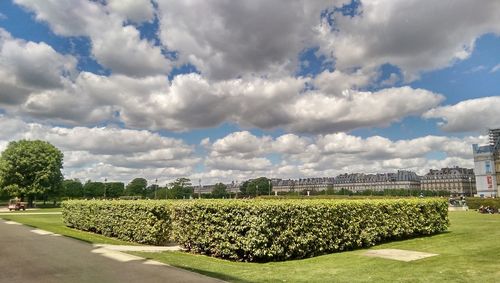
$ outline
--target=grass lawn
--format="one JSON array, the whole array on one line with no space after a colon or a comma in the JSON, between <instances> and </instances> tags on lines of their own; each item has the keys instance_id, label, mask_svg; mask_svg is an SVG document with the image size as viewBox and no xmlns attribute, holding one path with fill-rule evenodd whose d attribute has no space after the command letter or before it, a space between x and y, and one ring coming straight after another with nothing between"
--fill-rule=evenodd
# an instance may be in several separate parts
<instances>
[{"instance_id":1,"label":"grass lawn","mask_svg":"<svg viewBox=\"0 0 500 283\"><path fill-rule=\"evenodd\" d=\"M24 213L28 214L29 213L36 213L55 212L61 212L61 208L42 208L44 209L36 208L29 208L26 210L21 210L15 211L17 210L2 212L0 212L0 217L2 217L9 214L10 213Z\"/></svg>"},{"instance_id":2,"label":"grass lawn","mask_svg":"<svg viewBox=\"0 0 500 283\"><path fill-rule=\"evenodd\" d=\"M132 253L140 256L160 261L178 267L183 268L233 282L389 282L500 282L500 215L485 215L472 212L450 212L451 227L448 232L438 235L382 244L371 248L376 249L393 248L433 253L440 255L412 262L402 262L393 260L363 256L367 249L333 254L307 259L283 262L263 263L250 263L234 262L179 252L147 253Z\"/></svg>"},{"instance_id":3,"label":"grass lawn","mask_svg":"<svg viewBox=\"0 0 500 283\"><path fill-rule=\"evenodd\" d=\"M440 255L412 262L404 262L363 256L367 249L332 254L308 259L283 262L263 263L252 263L234 262L180 252L147 253L141 252L131 253L144 257L157 260L168 264L232 282L400 282L500 282L500 215L485 215L472 212L450 212L451 227L447 233L378 245L370 249L393 248L435 253ZM10 215L1 212L0 217L56 233L83 240L91 243L130 244L126 242L68 228L63 225L60 215ZM38 212L58 211L45 209Z\"/></svg>"},{"instance_id":4,"label":"grass lawn","mask_svg":"<svg viewBox=\"0 0 500 283\"><path fill-rule=\"evenodd\" d=\"M70 228L64 225L60 214L50 214L44 215L32 214L32 213L55 212L61 211L61 208L51 208L47 209L42 209L22 211L15 211L16 215L10 212L0 212L0 218L13 221L44 230L81 240L89 243L102 244L131 245L139 245L137 244L115 239L92 233L82 231ZM17 215L17 213L22 213L21 215Z\"/></svg>"}]
</instances>

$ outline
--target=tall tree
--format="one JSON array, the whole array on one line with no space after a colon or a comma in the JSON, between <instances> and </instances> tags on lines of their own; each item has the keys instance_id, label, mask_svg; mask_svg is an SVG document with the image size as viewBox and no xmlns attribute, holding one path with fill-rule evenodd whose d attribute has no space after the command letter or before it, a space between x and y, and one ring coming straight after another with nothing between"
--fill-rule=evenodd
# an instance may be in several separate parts
<instances>
[{"instance_id":1,"label":"tall tree","mask_svg":"<svg viewBox=\"0 0 500 283\"><path fill-rule=\"evenodd\" d=\"M78 179L75 179L71 180L65 180L63 181L64 195L65 196L72 198L76 198L83 197L83 184Z\"/></svg>"},{"instance_id":2,"label":"tall tree","mask_svg":"<svg viewBox=\"0 0 500 283\"><path fill-rule=\"evenodd\" d=\"M217 183L213 188L211 193L214 198L224 198L228 196L227 187L225 184L221 183Z\"/></svg>"},{"instance_id":3,"label":"tall tree","mask_svg":"<svg viewBox=\"0 0 500 283\"><path fill-rule=\"evenodd\" d=\"M247 195L252 196L263 195L267 195L271 193L272 187L271 180L265 177L260 177L260 178L249 180L245 190Z\"/></svg>"},{"instance_id":4,"label":"tall tree","mask_svg":"<svg viewBox=\"0 0 500 283\"><path fill-rule=\"evenodd\" d=\"M242 182L239 189L241 193L243 196L247 196L248 194L248 186L250 182L250 180L249 180Z\"/></svg>"},{"instance_id":5,"label":"tall tree","mask_svg":"<svg viewBox=\"0 0 500 283\"><path fill-rule=\"evenodd\" d=\"M146 193L147 184L147 180L143 178L135 178L128 184L127 184L125 192L127 196L144 196Z\"/></svg>"},{"instance_id":6,"label":"tall tree","mask_svg":"<svg viewBox=\"0 0 500 283\"><path fill-rule=\"evenodd\" d=\"M106 195L106 197L112 198L116 198L122 196L124 193L125 188L124 183L120 182L107 182L109 183L105 183Z\"/></svg>"},{"instance_id":7,"label":"tall tree","mask_svg":"<svg viewBox=\"0 0 500 283\"><path fill-rule=\"evenodd\" d=\"M171 182L170 188L167 193L169 198L180 199L184 198L188 198L193 195L194 190L191 183L190 179L186 178L177 178L172 184Z\"/></svg>"},{"instance_id":8,"label":"tall tree","mask_svg":"<svg viewBox=\"0 0 500 283\"><path fill-rule=\"evenodd\" d=\"M105 184L101 182L93 182L89 180L90 181L87 181L83 187L84 195L84 197L89 198L100 198L104 197L105 188Z\"/></svg>"},{"instance_id":9,"label":"tall tree","mask_svg":"<svg viewBox=\"0 0 500 283\"><path fill-rule=\"evenodd\" d=\"M0 187L7 189L11 196L17 196L23 198L27 197L30 204L35 196L39 195L46 196L59 192L62 187L63 176L61 170L63 167L63 153L53 145L45 141L35 140L22 140L10 142L7 147L2 153L0 157Z\"/></svg>"},{"instance_id":10,"label":"tall tree","mask_svg":"<svg viewBox=\"0 0 500 283\"><path fill-rule=\"evenodd\" d=\"M146 189L146 197L148 198L155 199L155 197L158 198L158 191L160 187L156 184L150 184Z\"/></svg>"}]
</instances>

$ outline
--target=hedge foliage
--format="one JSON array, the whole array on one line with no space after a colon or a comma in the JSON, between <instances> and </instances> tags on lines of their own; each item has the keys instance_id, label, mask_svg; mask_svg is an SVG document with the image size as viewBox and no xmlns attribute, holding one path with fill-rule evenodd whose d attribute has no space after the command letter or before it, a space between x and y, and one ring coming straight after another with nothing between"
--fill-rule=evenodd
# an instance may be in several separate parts
<instances>
[{"instance_id":1,"label":"hedge foliage","mask_svg":"<svg viewBox=\"0 0 500 283\"><path fill-rule=\"evenodd\" d=\"M254 261L267 261L303 258L343 250L373 245L384 240L431 234L446 231L448 223L447 200L368 200L346 201L315 200L237 201L207 201L185 202L173 206L173 236L176 241L190 251L233 260Z\"/></svg>"},{"instance_id":2,"label":"hedge foliage","mask_svg":"<svg viewBox=\"0 0 500 283\"><path fill-rule=\"evenodd\" d=\"M466 198L466 202L470 210L471 209L477 209L482 205L486 207L487 206L494 207L492 208L500 209L500 198L479 198L476 197L472 198Z\"/></svg>"},{"instance_id":3,"label":"hedge foliage","mask_svg":"<svg viewBox=\"0 0 500 283\"><path fill-rule=\"evenodd\" d=\"M78 229L102 234L106 236L118 238L124 240L143 244L160 245L170 242L171 227L170 216L170 209L165 201L151 201L139 200L135 201L119 200L71 200L62 202L62 217L65 225Z\"/></svg>"},{"instance_id":4,"label":"hedge foliage","mask_svg":"<svg viewBox=\"0 0 500 283\"><path fill-rule=\"evenodd\" d=\"M382 241L430 234L446 231L448 224L448 205L445 199L410 199L406 200L216 200L164 201L90 201L72 201L63 204L63 218L68 225L80 229L100 232L104 234L142 243L156 244L164 242L170 237L189 251L227 259L243 261L276 261L303 258L361 247L371 246Z\"/></svg>"}]
</instances>

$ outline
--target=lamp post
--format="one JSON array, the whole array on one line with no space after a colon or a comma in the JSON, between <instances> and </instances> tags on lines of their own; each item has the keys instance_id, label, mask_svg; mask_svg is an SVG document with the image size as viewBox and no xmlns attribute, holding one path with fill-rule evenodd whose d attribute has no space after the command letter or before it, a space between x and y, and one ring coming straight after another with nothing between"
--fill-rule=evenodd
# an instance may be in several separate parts
<instances>
[{"instance_id":1,"label":"lamp post","mask_svg":"<svg viewBox=\"0 0 500 283\"><path fill-rule=\"evenodd\" d=\"M154 198L156 201L157 197L157 192L158 184L157 186L158 180L156 177L155 181L155 185Z\"/></svg>"},{"instance_id":2,"label":"lamp post","mask_svg":"<svg viewBox=\"0 0 500 283\"><path fill-rule=\"evenodd\" d=\"M271 194L271 180L268 180L269 188L269 197Z\"/></svg>"},{"instance_id":3,"label":"lamp post","mask_svg":"<svg viewBox=\"0 0 500 283\"><path fill-rule=\"evenodd\" d=\"M168 183L165 185L166 197L165 199L167 200L168 198Z\"/></svg>"},{"instance_id":4,"label":"lamp post","mask_svg":"<svg viewBox=\"0 0 500 283\"><path fill-rule=\"evenodd\" d=\"M201 187L202 189L201 182L201 177L199 180L198 195L198 199L201 199Z\"/></svg>"},{"instance_id":5,"label":"lamp post","mask_svg":"<svg viewBox=\"0 0 500 283\"><path fill-rule=\"evenodd\" d=\"M107 183L107 178L105 178L104 181L104 199L106 199L106 195Z\"/></svg>"},{"instance_id":6,"label":"lamp post","mask_svg":"<svg viewBox=\"0 0 500 283\"><path fill-rule=\"evenodd\" d=\"M474 196L473 195L472 180L472 178L470 176L468 177L469 183L470 197Z\"/></svg>"}]
</instances>

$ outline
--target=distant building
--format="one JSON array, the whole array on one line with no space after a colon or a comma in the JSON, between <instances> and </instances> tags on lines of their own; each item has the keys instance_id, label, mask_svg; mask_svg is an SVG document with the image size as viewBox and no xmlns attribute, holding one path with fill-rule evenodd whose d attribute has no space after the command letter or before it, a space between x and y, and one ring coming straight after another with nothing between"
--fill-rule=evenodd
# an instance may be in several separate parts
<instances>
[{"instance_id":1,"label":"distant building","mask_svg":"<svg viewBox=\"0 0 500 283\"><path fill-rule=\"evenodd\" d=\"M356 192L358 192L366 190L381 191L393 189L416 190L420 190L420 177L415 172L402 170L398 170L397 173L367 174L360 173L346 174L342 174L336 177L334 181L334 189L339 190L344 189Z\"/></svg>"},{"instance_id":2,"label":"distant building","mask_svg":"<svg viewBox=\"0 0 500 283\"><path fill-rule=\"evenodd\" d=\"M216 184L206 185L201 185L201 181L200 184L196 186L193 186L194 193L197 194L211 194ZM227 192L230 193L238 193L239 191L240 183L233 181L230 183L225 184L227 188Z\"/></svg>"},{"instance_id":3,"label":"distant building","mask_svg":"<svg viewBox=\"0 0 500 283\"><path fill-rule=\"evenodd\" d=\"M480 146L476 144L473 144L473 150L477 193L478 196L493 197L499 196L500 172L500 129L491 129L489 132L489 144Z\"/></svg>"},{"instance_id":4,"label":"distant building","mask_svg":"<svg viewBox=\"0 0 500 283\"><path fill-rule=\"evenodd\" d=\"M294 180L290 179L282 180L284 179L271 179L273 191L281 192L296 191L322 191L326 190L329 186L333 186L334 181L334 177L321 177L317 178L307 178Z\"/></svg>"},{"instance_id":5,"label":"distant building","mask_svg":"<svg viewBox=\"0 0 500 283\"><path fill-rule=\"evenodd\" d=\"M290 179L285 180L279 179L272 179L273 191L281 192L296 191L323 191L329 188L336 190L341 190L343 189L358 192L367 190L382 191L388 189L395 189L416 190L420 189L420 177L414 172L401 170L396 173L370 174L357 173L347 174L341 174L334 178L333 177L315 178L307 178L294 180Z\"/></svg>"},{"instance_id":6,"label":"distant building","mask_svg":"<svg viewBox=\"0 0 500 283\"><path fill-rule=\"evenodd\" d=\"M447 191L453 194L468 196L472 196L475 192L475 179L474 170L470 169L457 167L451 168L443 168L439 170L435 170L431 169L426 175L421 178L421 190L438 191Z\"/></svg>"},{"instance_id":7,"label":"distant building","mask_svg":"<svg viewBox=\"0 0 500 283\"><path fill-rule=\"evenodd\" d=\"M439 170L430 170L429 173L422 177L418 175L413 171L399 170L395 173L387 173L369 174L359 173L341 174L336 177L326 177L291 179L283 179L275 178L271 179L272 187L272 192L300 192L305 191L318 192L330 189L335 191L346 190L354 192L360 192L368 190L382 192L385 190L409 190L416 191L420 190L439 191L446 191L452 194L464 195L468 196L475 192L475 179L474 170L465 168L454 167L452 168L443 168ZM212 192L214 185L194 186L194 193L206 194ZM235 193L239 192L240 183L234 182L230 184L226 184L230 192Z\"/></svg>"}]
</instances>

